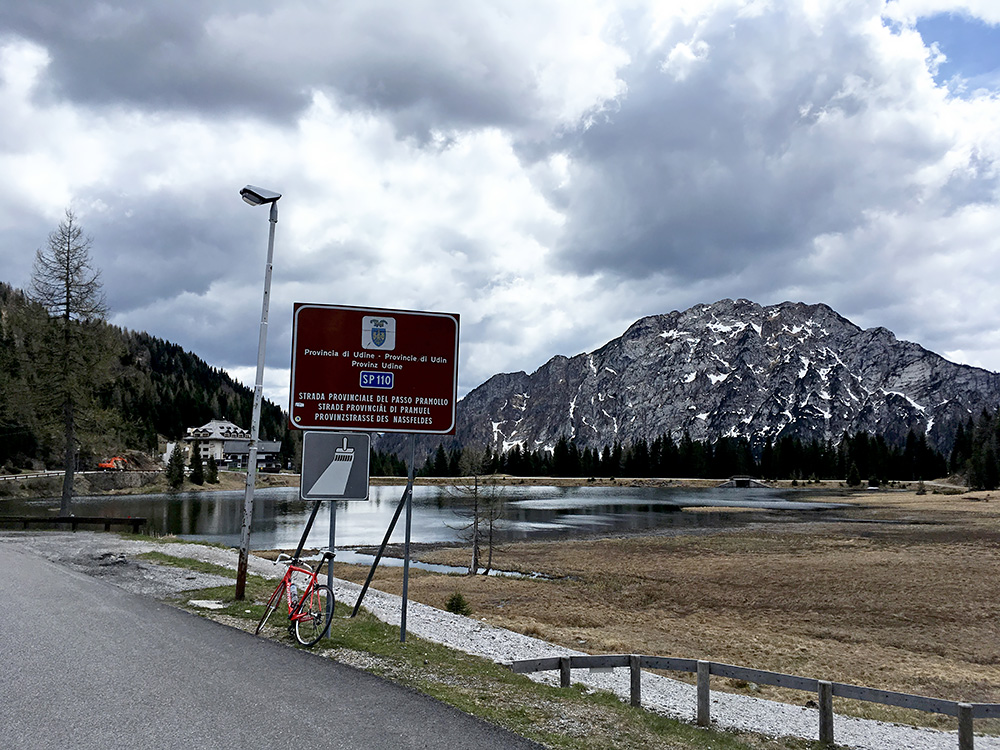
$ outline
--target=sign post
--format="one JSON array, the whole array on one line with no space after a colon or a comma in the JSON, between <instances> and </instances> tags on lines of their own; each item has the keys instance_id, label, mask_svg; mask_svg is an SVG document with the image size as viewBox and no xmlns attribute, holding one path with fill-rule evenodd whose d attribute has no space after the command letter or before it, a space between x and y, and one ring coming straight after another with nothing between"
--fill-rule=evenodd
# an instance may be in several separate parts
<instances>
[{"instance_id":1,"label":"sign post","mask_svg":"<svg viewBox=\"0 0 1000 750\"><path fill-rule=\"evenodd\" d=\"M307 462L306 440L303 445L302 498L349 492L354 470L348 466L360 450L341 431L410 432L410 455L407 486L353 610L356 615L404 504L407 512L400 640L405 642L414 461L414 433L454 434L456 426L459 316L455 314L298 303L294 307L289 421L294 428L308 430L306 438L325 430L333 433L322 460ZM330 549L334 544L335 502L331 516ZM369 476L365 470L365 498ZM364 448L366 466L369 448Z\"/></svg>"},{"instance_id":2,"label":"sign post","mask_svg":"<svg viewBox=\"0 0 1000 750\"><path fill-rule=\"evenodd\" d=\"M294 557L298 559L320 504L325 499L331 499L328 548L332 553L335 549L337 500L367 500L369 492L369 479L370 436L366 434L306 432L303 437L302 465L300 477L300 497L305 500L315 500L314 507ZM328 561L327 573L328 581L332 581L334 559ZM328 619L333 617L333 600L328 601Z\"/></svg>"}]
</instances>

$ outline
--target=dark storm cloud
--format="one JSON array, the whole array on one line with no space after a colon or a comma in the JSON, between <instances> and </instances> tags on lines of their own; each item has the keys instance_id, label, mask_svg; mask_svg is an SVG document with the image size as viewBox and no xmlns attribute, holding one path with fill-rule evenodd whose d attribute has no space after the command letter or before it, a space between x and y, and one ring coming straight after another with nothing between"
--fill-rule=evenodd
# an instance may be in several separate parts
<instances>
[{"instance_id":1,"label":"dark storm cloud","mask_svg":"<svg viewBox=\"0 0 1000 750\"><path fill-rule=\"evenodd\" d=\"M0 165L17 189L0 210L5 281L26 285L32 256L69 204L91 236L116 323L173 340L217 365L253 372L268 214L239 202L237 191L247 181L283 191L272 292L268 366L287 367L291 303L301 301L448 310L463 315L463 380L538 366L554 353L589 351L622 332L637 317L729 297L826 302L861 325L888 325L921 342L1000 352L1000 343L966 343L993 320L998 181L995 96L955 98L936 88L919 38L904 21L882 29L882 0L680 3L387 0L344 2L43 0L0 3Z\"/></svg>"},{"instance_id":2,"label":"dark storm cloud","mask_svg":"<svg viewBox=\"0 0 1000 750\"><path fill-rule=\"evenodd\" d=\"M293 6L251 0L211 2L180 0L168 3L49 1L42 3L8 3L0 12L0 29L45 47L50 56L50 94L88 106L117 106L127 104L145 109L247 114L288 122L310 103L313 91L324 91L351 107L388 113L402 132L424 136L432 129L488 124L516 125L537 105L533 74L518 49L519 40L510 18L478 2L448 4L445 18L440 4L421 2L321 3Z\"/></svg>"},{"instance_id":3,"label":"dark storm cloud","mask_svg":"<svg viewBox=\"0 0 1000 750\"><path fill-rule=\"evenodd\" d=\"M187 0L168 3L111 2L103 3L52 0L42 3L8 3L0 13L0 25L7 33L25 38L45 48L50 56L50 93L78 103L101 106L128 103L149 108L168 108L224 111L234 109L274 112L296 109L306 101L304 92L268 85L272 76L265 70L249 70L244 59L225 59L225 52L214 48L205 25L212 12L237 9L241 4L224 2L209 4Z\"/></svg>"},{"instance_id":4,"label":"dark storm cloud","mask_svg":"<svg viewBox=\"0 0 1000 750\"><path fill-rule=\"evenodd\" d=\"M566 267L638 277L663 271L680 280L704 279L737 273L757 263L778 265L808 253L815 236L852 231L874 213L910 208L921 196L916 172L942 158L953 144L922 122L923 112L910 111L912 82L879 60L868 31L850 14L827 18L821 28L811 27L792 10L775 10L753 17L717 16L696 29L677 27L656 53L621 72L629 88L618 109L592 126L564 138L560 144L574 160L568 185L552 197L564 205L571 221L561 251ZM957 176L955 190L991 199L995 182L984 173Z\"/></svg>"},{"instance_id":5,"label":"dark storm cloud","mask_svg":"<svg viewBox=\"0 0 1000 750\"><path fill-rule=\"evenodd\" d=\"M119 196L111 204L117 209L83 214L80 223L93 239L92 254L101 271L113 323L135 330L145 331L207 358L214 367L255 360L256 324L259 320L266 237L266 220L255 224L239 218L236 207L231 216L225 207L201 205L184 195L160 194L154 198L130 199ZM241 206L233 190L233 200Z\"/></svg>"},{"instance_id":6,"label":"dark storm cloud","mask_svg":"<svg viewBox=\"0 0 1000 750\"><path fill-rule=\"evenodd\" d=\"M0 274L0 281L19 287L27 288L27 281L30 277L37 249L46 248L48 234L55 229L61 217L56 218L50 223L40 216L24 212L21 222L4 227L0 236L0 255L2 270Z\"/></svg>"},{"instance_id":7,"label":"dark storm cloud","mask_svg":"<svg viewBox=\"0 0 1000 750\"><path fill-rule=\"evenodd\" d=\"M112 311L122 314L183 293L203 295L215 280L223 280L236 284L249 282L261 276L265 256L266 220L259 227L241 215L235 189L231 197L237 205L232 210L217 204L200 204L189 196L165 193L133 199L121 196L97 196L103 203L114 205L114 210L88 212L81 216L81 223L93 240L92 253L102 272Z\"/></svg>"}]
</instances>

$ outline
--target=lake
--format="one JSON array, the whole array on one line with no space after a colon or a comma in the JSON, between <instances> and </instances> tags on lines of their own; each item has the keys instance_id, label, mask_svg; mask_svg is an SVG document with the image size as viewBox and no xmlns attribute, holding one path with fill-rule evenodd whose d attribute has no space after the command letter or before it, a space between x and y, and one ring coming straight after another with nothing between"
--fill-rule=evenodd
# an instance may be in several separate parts
<instances>
[{"instance_id":1,"label":"lake","mask_svg":"<svg viewBox=\"0 0 1000 750\"><path fill-rule=\"evenodd\" d=\"M671 528L680 530L742 525L778 513L789 521L803 520L818 511L844 507L834 503L803 502L792 499L803 495L794 491L759 488L726 489L516 486L503 488L506 510L500 526L503 540L570 538L596 533L634 532ZM79 515L100 514L147 517L152 531L188 539L238 546L242 521L243 492L196 492L126 496L75 497L74 512ZM254 549L296 547L313 504L299 499L297 488L263 488L255 491L251 542ZM404 489L399 486L373 486L369 501L338 502L336 520L337 547L380 544ZM468 503L445 487L414 486L412 542L420 543L460 541L470 520L462 514ZM58 510L58 499L14 501L4 505L4 512L42 514ZM324 501L308 540L309 546L327 546L331 505ZM391 541L404 541L404 519L402 515ZM696 507L736 508L740 511L680 511Z\"/></svg>"}]
</instances>

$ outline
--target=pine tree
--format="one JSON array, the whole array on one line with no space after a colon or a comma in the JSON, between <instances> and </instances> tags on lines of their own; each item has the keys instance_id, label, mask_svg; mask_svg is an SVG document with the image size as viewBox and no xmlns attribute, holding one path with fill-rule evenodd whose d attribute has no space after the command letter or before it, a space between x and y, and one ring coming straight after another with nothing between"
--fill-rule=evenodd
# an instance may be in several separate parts
<instances>
[{"instance_id":1,"label":"pine tree","mask_svg":"<svg viewBox=\"0 0 1000 750\"><path fill-rule=\"evenodd\" d=\"M959 423L957 428L952 450L949 459L949 469L951 473L956 474L967 471L967 464L972 454L972 442L975 429L970 415L965 424Z\"/></svg>"},{"instance_id":2,"label":"pine tree","mask_svg":"<svg viewBox=\"0 0 1000 750\"><path fill-rule=\"evenodd\" d=\"M196 440L191 450L190 467L190 472L189 477L191 482L196 485L201 486L205 483L205 479L204 464L201 456L200 441Z\"/></svg>"},{"instance_id":3,"label":"pine tree","mask_svg":"<svg viewBox=\"0 0 1000 750\"><path fill-rule=\"evenodd\" d=\"M461 465L462 451L460 448L455 448L449 452L448 461L448 465L447 476L454 477L460 476L461 472L460 465Z\"/></svg>"},{"instance_id":4,"label":"pine tree","mask_svg":"<svg viewBox=\"0 0 1000 750\"><path fill-rule=\"evenodd\" d=\"M610 446L605 445L602 450L599 464L600 468L599 474L600 473L604 475L613 477L618 473L616 468L612 466L612 456Z\"/></svg>"},{"instance_id":5,"label":"pine tree","mask_svg":"<svg viewBox=\"0 0 1000 750\"><path fill-rule=\"evenodd\" d=\"M28 303L23 296L0 282L0 464L9 469L18 468L27 464L28 460L37 456L39 448L37 426L26 375L29 364L22 353L23 321L31 315Z\"/></svg>"},{"instance_id":6,"label":"pine tree","mask_svg":"<svg viewBox=\"0 0 1000 750\"><path fill-rule=\"evenodd\" d=\"M179 444L175 444L168 461L166 472L166 477L169 487L173 489L178 489L183 485L184 479L184 461L183 452Z\"/></svg>"},{"instance_id":7,"label":"pine tree","mask_svg":"<svg viewBox=\"0 0 1000 750\"><path fill-rule=\"evenodd\" d=\"M569 442L565 435L561 435L553 448L552 461L552 468L554 476L563 477L570 477Z\"/></svg>"},{"instance_id":8,"label":"pine tree","mask_svg":"<svg viewBox=\"0 0 1000 750\"><path fill-rule=\"evenodd\" d=\"M851 487L858 487L861 483L860 473L856 464L852 462L849 469L846 480L847 485Z\"/></svg>"},{"instance_id":9,"label":"pine tree","mask_svg":"<svg viewBox=\"0 0 1000 750\"><path fill-rule=\"evenodd\" d=\"M443 445L439 443L437 450L436 450L431 470L433 476L442 477L448 476L449 472L449 465L448 456Z\"/></svg>"},{"instance_id":10,"label":"pine tree","mask_svg":"<svg viewBox=\"0 0 1000 750\"><path fill-rule=\"evenodd\" d=\"M216 484L219 482L218 473L218 467L214 455L210 455L208 459L207 466L205 473L205 481L209 484Z\"/></svg>"},{"instance_id":11,"label":"pine tree","mask_svg":"<svg viewBox=\"0 0 1000 750\"><path fill-rule=\"evenodd\" d=\"M997 433L1000 421L1000 413L993 415L984 410L972 432L971 455L966 463L967 469L967 484L972 489L995 490L1000 484L1000 440Z\"/></svg>"}]
</instances>

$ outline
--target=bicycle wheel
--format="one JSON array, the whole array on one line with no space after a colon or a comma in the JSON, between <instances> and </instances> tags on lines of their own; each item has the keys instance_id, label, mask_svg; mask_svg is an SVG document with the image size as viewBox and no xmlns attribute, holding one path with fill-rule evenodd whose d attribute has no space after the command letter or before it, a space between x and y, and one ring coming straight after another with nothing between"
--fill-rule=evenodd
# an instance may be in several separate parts
<instances>
[{"instance_id":1,"label":"bicycle wheel","mask_svg":"<svg viewBox=\"0 0 1000 750\"><path fill-rule=\"evenodd\" d=\"M284 600L286 584L284 578L278 585L272 594L266 605L264 614L256 627L255 634L259 634L264 627L268 619L282 602Z\"/></svg>"},{"instance_id":2,"label":"bicycle wheel","mask_svg":"<svg viewBox=\"0 0 1000 750\"><path fill-rule=\"evenodd\" d=\"M302 599L293 615L295 635L297 640L304 646L311 647L327 634L330 626L330 620L328 616L328 605L331 612L334 604L334 593L330 585L317 585L307 596Z\"/></svg>"}]
</instances>

